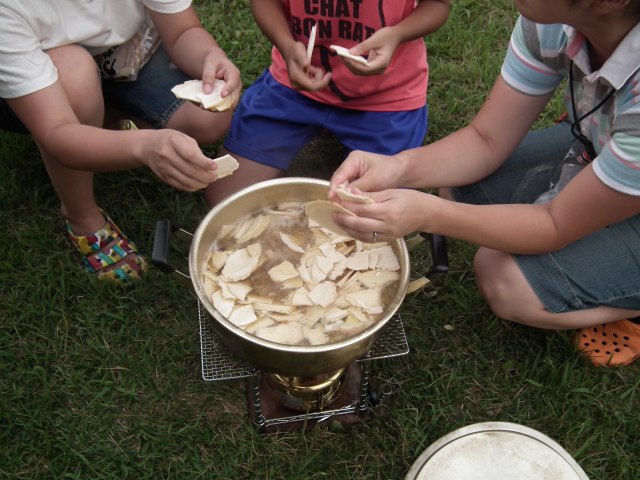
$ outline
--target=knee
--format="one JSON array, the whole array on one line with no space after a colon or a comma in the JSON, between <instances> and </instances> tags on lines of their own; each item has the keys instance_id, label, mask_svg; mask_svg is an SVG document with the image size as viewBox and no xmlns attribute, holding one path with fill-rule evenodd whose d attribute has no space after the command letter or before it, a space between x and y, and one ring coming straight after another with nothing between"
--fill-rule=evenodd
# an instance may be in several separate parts
<instances>
[{"instance_id":1,"label":"knee","mask_svg":"<svg viewBox=\"0 0 640 480\"><path fill-rule=\"evenodd\" d=\"M506 320L519 321L518 306L514 301L517 296L514 291L515 286L512 278L513 260L511 255L486 248L480 248L476 254L473 263L476 280L479 291L495 315Z\"/></svg>"},{"instance_id":2,"label":"knee","mask_svg":"<svg viewBox=\"0 0 640 480\"><path fill-rule=\"evenodd\" d=\"M221 139L228 131L231 125L232 112L220 112L222 113L211 114L207 121L198 126L196 133L194 136L199 143L206 145L211 144Z\"/></svg>"},{"instance_id":3,"label":"knee","mask_svg":"<svg viewBox=\"0 0 640 480\"><path fill-rule=\"evenodd\" d=\"M226 134L229 129L231 124L232 112L211 112L200 108L188 102L186 102L173 114L165 126L182 132L192 137L201 145L210 145L221 139Z\"/></svg>"},{"instance_id":4,"label":"knee","mask_svg":"<svg viewBox=\"0 0 640 480\"><path fill-rule=\"evenodd\" d=\"M52 49L47 52L57 69L59 79L67 95L69 101L80 123L89 125L102 126L104 115L104 103L102 93L100 77L98 73L95 61L85 49L76 45L68 45Z\"/></svg>"}]
</instances>

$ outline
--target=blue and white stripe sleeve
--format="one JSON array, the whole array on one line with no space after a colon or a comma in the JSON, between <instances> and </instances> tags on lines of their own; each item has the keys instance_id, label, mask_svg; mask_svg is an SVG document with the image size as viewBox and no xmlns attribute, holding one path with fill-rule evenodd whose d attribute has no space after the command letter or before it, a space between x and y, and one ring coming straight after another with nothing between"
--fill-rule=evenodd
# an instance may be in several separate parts
<instances>
[{"instance_id":1,"label":"blue and white stripe sleeve","mask_svg":"<svg viewBox=\"0 0 640 480\"><path fill-rule=\"evenodd\" d=\"M560 74L534 55L533 52L542 50L535 24L524 21L520 16L512 33L507 53L501 69L501 75L506 82L515 89L523 93L531 95L545 95L555 90L563 78Z\"/></svg>"}]
</instances>

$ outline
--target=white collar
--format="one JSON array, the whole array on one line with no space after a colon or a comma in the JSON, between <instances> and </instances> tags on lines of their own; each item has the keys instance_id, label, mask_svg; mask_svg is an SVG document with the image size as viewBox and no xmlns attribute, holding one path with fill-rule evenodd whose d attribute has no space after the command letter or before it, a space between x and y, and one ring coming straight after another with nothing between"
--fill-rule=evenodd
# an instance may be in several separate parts
<instances>
[{"instance_id":1,"label":"white collar","mask_svg":"<svg viewBox=\"0 0 640 480\"><path fill-rule=\"evenodd\" d=\"M572 59L575 65L585 73L586 79L593 82L601 78L605 79L608 83L616 89L620 89L627 81L640 67L640 22L626 35L617 47L613 54L607 59L600 69L592 72L588 55L586 38L572 26L567 25L563 25L564 31L568 39L567 47L568 53L577 48L580 48L575 54ZM581 42L576 45L575 42Z\"/></svg>"}]
</instances>

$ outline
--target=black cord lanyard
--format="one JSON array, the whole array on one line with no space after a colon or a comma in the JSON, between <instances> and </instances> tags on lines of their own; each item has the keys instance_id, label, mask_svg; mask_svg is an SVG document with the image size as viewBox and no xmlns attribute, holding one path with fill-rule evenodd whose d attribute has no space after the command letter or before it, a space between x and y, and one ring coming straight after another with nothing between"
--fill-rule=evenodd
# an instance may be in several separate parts
<instances>
[{"instance_id":1,"label":"black cord lanyard","mask_svg":"<svg viewBox=\"0 0 640 480\"><path fill-rule=\"evenodd\" d=\"M571 132L574 137L584 145L586 152L589 156L589 161L596 157L596 152L591 141L586 136L582 134L580 122L595 112L607 102L612 97L615 92L614 88L592 109L580 117L577 116L577 112L574 93L573 80L573 61L571 61L569 68L569 83L573 117L573 122L571 126Z\"/></svg>"}]
</instances>

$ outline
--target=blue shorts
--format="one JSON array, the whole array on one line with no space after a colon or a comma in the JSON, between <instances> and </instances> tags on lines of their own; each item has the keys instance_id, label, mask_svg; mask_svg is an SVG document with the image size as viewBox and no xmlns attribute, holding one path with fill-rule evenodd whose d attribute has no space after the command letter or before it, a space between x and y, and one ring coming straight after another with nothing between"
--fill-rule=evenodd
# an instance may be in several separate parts
<instances>
[{"instance_id":1,"label":"blue shorts","mask_svg":"<svg viewBox=\"0 0 640 480\"><path fill-rule=\"evenodd\" d=\"M285 171L302 148L321 132L328 131L349 150L362 150L389 155L423 145L427 131L428 111L426 106L415 110L394 112L374 112L341 108L324 104L313 100L300 93L277 82L266 70L245 92L233 116L230 132L224 142L224 147L232 153Z\"/></svg>"},{"instance_id":2,"label":"blue shorts","mask_svg":"<svg viewBox=\"0 0 640 480\"><path fill-rule=\"evenodd\" d=\"M136 80L130 82L107 80L102 80L102 87L106 105L115 107L121 112L141 119L149 123L155 128L162 128L171 116L184 102L177 99L171 91L172 87L185 81L191 79L172 64L164 49L161 45L148 62L141 70ZM0 129L20 133L30 133L2 98L0 99Z\"/></svg>"},{"instance_id":3,"label":"blue shorts","mask_svg":"<svg viewBox=\"0 0 640 480\"><path fill-rule=\"evenodd\" d=\"M514 259L545 308L552 313L560 313L602 306L635 310L640 309L640 214L610 226L581 239L558 251L539 255L514 255ZM564 123L546 129L530 132L510 158L492 175L473 185L452 189L455 199L460 202L478 204L530 203L548 188L553 167L561 161L573 142L569 124Z\"/></svg>"}]
</instances>

